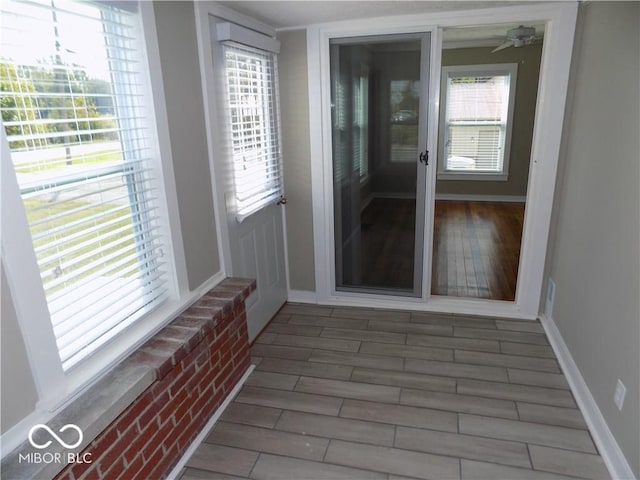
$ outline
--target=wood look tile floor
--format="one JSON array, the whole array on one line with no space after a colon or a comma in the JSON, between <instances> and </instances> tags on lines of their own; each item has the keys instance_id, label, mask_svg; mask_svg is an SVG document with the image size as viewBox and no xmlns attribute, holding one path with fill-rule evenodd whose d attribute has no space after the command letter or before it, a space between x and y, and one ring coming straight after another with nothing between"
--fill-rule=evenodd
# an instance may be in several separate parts
<instances>
[{"instance_id":1,"label":"wood look tile floor","mask_svg":"<svg viewBox=\"0 0 640 480\"><path fill-rule=\"evenodd\" d=\"M583 478L597 480L610 478L539 322L534 322L419 313L286 304L252 346L254 372L184 468L181 480L206 479L269 479L312 480L335 479L433 479L494 480L499 479L554 480Z\"/></svg>"}]
</instances>

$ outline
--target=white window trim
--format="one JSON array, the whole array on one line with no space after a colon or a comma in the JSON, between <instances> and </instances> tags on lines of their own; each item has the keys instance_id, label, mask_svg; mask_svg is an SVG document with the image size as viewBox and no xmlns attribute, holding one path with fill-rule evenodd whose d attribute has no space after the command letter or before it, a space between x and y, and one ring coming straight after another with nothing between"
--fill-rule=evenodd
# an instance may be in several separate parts
<instances>
[{"instance_id":1,"label":"white window trim","mask_svg":"<svg viewBox=\"0 0 640 480\"><path fill-rule=\"evenodd\" d=\"M1 132L2 164L1 186L2 196L2 260L24 341L38 397L34 418L45 421L112 369L206 291L224 278L224 271L218 272L195 292L189 290L175 184L168 123L153 6L151 2L140 2L140 33L149 68L144 74L149 99L150 115L156 127L150 129L155 136L151 142L156 158L160 159L158 166L159 187L164 189L165 201L160 210L166 212L166 232L168 278L171 284L169 301L128 327L125 334L121 334L78 365L65 373L62 369L36 259L5 132L3 127ZM3 450L8 451L16 439L24 440L26 432L11 430L3 435ZM15 426L22 430L26 425L22 422Z\"/></svg>"},{"instance_id":2,"label":"white window trim","mask_svg":"<svg viewBox=\"0 0 640 480\"><path fill-rule=\"evenodd\" d=\"M1 242L2 262L24 341L37 393L40 401L47 399L59 399L64 395L66 379L62 367L50 318L43 286L29 229L5 130L3 125L0 134L2 151L1 162L1 192L2 244Z\"/></svg>"},{"instance_id":3,"label":"white window trim","mask_svg":"<svg viewBox=\"0 0 640 480\"><path fill-rule=\"evenodd\" d=\"M505 63L503 64L490 64L443 66L441 76L439 129L438 138L438 163L437 180L503 181L508 181L514 111L516 87L517 83L517 63ZM508 98L507 119L505 127L505 140L504 144L502 172L457 172L445 170L445 153L446 119L447 81L450 74L474 76L481 74L488 75L509 75L510 81Z\"/></svg>"}]
</instances>

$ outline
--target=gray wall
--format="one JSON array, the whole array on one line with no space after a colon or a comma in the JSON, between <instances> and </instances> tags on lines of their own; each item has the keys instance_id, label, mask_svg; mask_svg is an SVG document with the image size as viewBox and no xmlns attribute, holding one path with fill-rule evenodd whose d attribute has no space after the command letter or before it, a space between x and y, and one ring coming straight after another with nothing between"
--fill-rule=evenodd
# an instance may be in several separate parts
<instances>
[{"instance_id":1,"label":"gray wall","mask_svg":"<svg viewBox=\"0 0 640 480\"><path fill-rule=\"evenodd\" d=\"M285 190L288 201L286 206L287 224L286 238L288 247L290 288L294 290L315 291L315 274L313 240L313 221L311 179L308 80L307 73L306 30L279 32L277 37L281 42L281 49L278 62L280 90L282 137L282 146Z\"/></svg>"},{"instance_id":2,"label":"gray wall","mask_svg":"<svg viewBox=\"0 0 640 480\"><path fill-rule=\"evenodd\" d=\"M531 45L519 48L508 48L492 54L492 48L443 49L442 66L484 64L517 63L518 65L512 134L512 142L510 152L509 177L508 181L437 180L435 193L450 194L497 195L526 196L532 138L542 49L542 45Z\"/></svg>"},{"instance_id":3,"label":"gray wall","mask_svg":"<svg viewBox=\"0 0 640 480\"><path fill-rule=\"evenodd\" d=\"M1 342L1 363L0 432L4 433L29 414L34 411L38 397L28 359L23 337L20 330L9 287L6 280L4 269L0 266L1 310L0 334Z\"/></svg>"},{"instance_id":4,"label":"gray wall","mask_svg":"<svg viewBox=\"0 0 640 480\"><path fill-rule=\"evenodd\" d=\"M193 6L192 2L164 1L154 3L155 17L167 108L179 210L190 288L196 288L220 270L220 264L216 233L210 170L209 166L204 111Z\"/></svg>"},{"instance_id":5,"label":"gray wall","mask_svg":"<svg viewBox=\"0 0 640 480\"><path fill-rule=\"evenodd\" d=\"M639 305L640 271L639 207L640 203L639 89L640 3L593 2L581 4L572 70L571 92L566 117L560 175L556 189L554 228L549 243L553 248L548 257L547 271L556 283L556 296L552 315L581 373L616 439L638 478L640 474L640 403L639 382L640 360L640 309ZM613 403L614 389L619 377L627 387L626 401L621 412Z\"/></svg>"}]
</instances>

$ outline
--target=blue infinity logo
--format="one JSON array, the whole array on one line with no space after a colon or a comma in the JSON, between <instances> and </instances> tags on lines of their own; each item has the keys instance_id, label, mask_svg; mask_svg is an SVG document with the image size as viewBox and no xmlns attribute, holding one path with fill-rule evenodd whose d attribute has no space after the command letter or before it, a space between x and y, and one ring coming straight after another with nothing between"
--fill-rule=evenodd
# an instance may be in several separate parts
<instances>
[{"instance_id":1,"label":"blue infinity logo","mask_svg":"<svg viewBox=\"0 0 640 480\"><path fill-rule=\"evenodd\" d=\"M78 434L78 439L76 443L68 444L63 440L48 426L44 424L37 424L30 429L28 438L30 443L34 448L41 449L47 448L53 441L49 440L43 444L39 444L32 438L35 432L41 429L46 430L63 448L72 449L77 447L82 443L83 437L83 432L76 424L67 424L60 428L59 433L62 433L70 429L75 430Z\"/></svg>"}]
</instances>

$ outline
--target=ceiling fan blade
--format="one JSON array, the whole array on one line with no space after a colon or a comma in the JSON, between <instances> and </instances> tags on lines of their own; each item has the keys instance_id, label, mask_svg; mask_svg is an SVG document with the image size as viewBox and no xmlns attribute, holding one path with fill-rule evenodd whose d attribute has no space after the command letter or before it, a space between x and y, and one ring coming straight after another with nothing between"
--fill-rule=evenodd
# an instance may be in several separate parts
<instances>
[{"instance_id":1,"label":"ceiling fan blade","mask_svg":"<svg viewBox=\"0 0 640 480\"><path fill-rule=\"evenodd\" d=\"M512 46L514 45L514 42L510 40L507 40L507 41L503 43L490 52L493 53L494 53Z\"/></svg>"}]
</instances>

